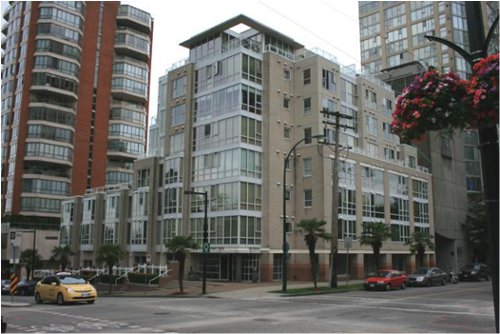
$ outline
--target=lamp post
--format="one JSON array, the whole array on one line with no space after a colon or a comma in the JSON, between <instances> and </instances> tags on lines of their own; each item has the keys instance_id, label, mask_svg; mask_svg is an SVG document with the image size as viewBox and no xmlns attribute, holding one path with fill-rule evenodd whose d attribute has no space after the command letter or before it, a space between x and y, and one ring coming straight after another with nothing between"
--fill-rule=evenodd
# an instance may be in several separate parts
<instances>
[{"instance_id":1,"label":"lamp post","mask_svg":"<svg viewBox=\"0 0 500 334\"><path fill-rule=\"evenodd\" d=\"M480 144L478 146L481 153L481 160L482 176L484 187L485 203L487 207L488 227L492 284L496 332L499 333L499 295L498 291L499 279L499 251L498 247L499 241L499 187L498 189L499 179L498 169L499 163L498 136L497 128L499 124L491 124L478 127L478 132ZM425 36L428 40L443 44L449 47L458 53L472 66L487 55L488 47L495 34L494 33L495 28L498 24L499 17L497 16L485 38L484 32L484 25L481 10L481 2L471 1L465 3L467 23L468 27L468 35L470 43L470 53L450 41L434 36Z\"/></svg>"},{"instance_id":2,"label":"lamp post","mask_svg":"<svg viewBox=\"0 0 500 334\"><path fill-rule=\"evenodd\" d=\"M319 139L320 138L324 138L324 135L317 135L309 137L305 137L298 141L287 154L284 160L283 175L283 246L282 244L283 249L282 270L282 292L287 292L287 256L288 250L286 234L287 232L287 228L286 221L287 223L286 214L286 171L288 163L289 157L290 159L291 154L299 144L309 139L315 138Z\"/></svg>"},{"instance_id":3,"label":"lamp post","mask_svg":"<svg viewBox=\"0 0 500 334\"><path fill-rule=\"evenodd\" d=\"M186 190L183 194L190 195L200 195L204 196L204 212L203 235L202 258L202 294L206 294L206 255L209 250L208 235L208 191L200 192L190 190Z\"/></svg>"}]
</instances>

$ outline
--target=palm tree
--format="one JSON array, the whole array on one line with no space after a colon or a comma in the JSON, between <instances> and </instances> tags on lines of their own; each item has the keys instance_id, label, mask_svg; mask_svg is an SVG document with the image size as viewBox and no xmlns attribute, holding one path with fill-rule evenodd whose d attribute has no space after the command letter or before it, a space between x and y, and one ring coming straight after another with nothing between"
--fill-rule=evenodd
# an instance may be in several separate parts
<instances>
[{"instance_id":1,"label":"palm tree","mask_svg":"<svg viewBox=\"0 0 500 334\"><path fill-rule=\"evenodd\" d=\"M380 268L380 250L382 247L384 241L391 237L392 233L391 232L390 226L382 222L363 222L363 230L360 237L360 245L369 245L372 247L375 260L376 270L378 271Z\"/></svg>"},{"instance_id":2,"label":"palm tree","mask_svg":"<svg viewBox=\"0 0 500 334\"><path fill-rule=\"evenodd\" d=\"M194 242L191 236L175 236L168 242L167 247L170 253L173 253L175 258L179 263L178 272L179 286L181 295L184 293L183 288L184 268L185 264L185 260L189 249L198 249L198 243Z\"/></svg>"},{"instance_id":3,"label":"palm tree","mask_svg":"<svg viewBox=\"0 0 500 334\"><path fill-rule=\"evenodd\" d=\"M41 263L41 257L36 249L35 248L34 253L32 249L25 249L21 254L19 262L20 262L20 265L25 267L26 268L27 276L28 279L33 279L33 275L34 269L39 268Z\"/></svg>"},{"instance_id":4,"label":"palm tree","mask_svg":"<svg viewBox=\"0 0 500 334\"><path fill-rule=\"evenodd\" d=\"M424 258L426 247L430 249L430 250L434 250L435 246L433 242L432 243L433 236L427 232L417 231L413 231L411 238L405 243L410 246L411 255L416 253L417 259L417 265L421 268L424 264Z\"/></svg>"},{"instance_id":5,"label":"palm tree","mask_svg":"<svg viewBox=\"0 0 500 334\"><path fill-rule=\"evenodd\" d=\"M109 289L109 293L111 293L112 282L111 277L112 273L112 269L125 255L125 253L119 245L109 244L103 244L98 250L96 256L96 261L98 264L105 263L108 267Z\"/></svg>"},{"instance_id":6,"label":"palm tree","mask_svg":"<svg viewBox=\"0 0 500 334\"><path fill-rule=\"evenodd\" d=\"M330 240L332 239L332 235L326 232L324 226L326 225L326 221L322 220L319 221L315 219L302 219L297 226L297 231L304 235L304 240L308 246L311 268L311 272L314 284L314 288L317 288L318 264L318 259L315 253L316 244L319 239Z\"/></svg>"},{"instance_id":7,"label":"palm tree","mask_svg":"<svg viewBox=\"0 0 500 334\"><path fill-rule=\"evenodd\" d=\"M61 271L65 271L66 268L69 262L69 257L73 255L74 254L69 245L58 245L60 246L55 246L52 250L52 255L50 259L52 261L58 262L60 266Z\"/></svg>"}]
</instances>

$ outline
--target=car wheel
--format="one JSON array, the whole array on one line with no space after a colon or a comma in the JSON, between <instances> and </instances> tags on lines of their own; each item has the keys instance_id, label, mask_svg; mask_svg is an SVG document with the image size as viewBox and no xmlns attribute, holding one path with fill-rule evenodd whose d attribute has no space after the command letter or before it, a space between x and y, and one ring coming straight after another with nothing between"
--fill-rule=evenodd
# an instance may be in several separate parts
<instances>
[{"instance_id":1,"label":"car wheel","mask_svg":"<svg viewBox=\"0 0 500 334\"><path fill-rule=\"evenodd\" d=\"M406 288L406 283L404 282L403 281L400 288L402 289L402 290Z\"/></svg>"},{"instance_id":2,"label":"car wheel","mask_svg":"<svg viewBox=\"0 0 500 334\"><path fill-rule=\"evenodd\" d=\"M390 291L391 289L391 284L387 283L389 284L386 284L386 291Z\"/></svg>"},{"instance_id":3,"label":"car wheel","mask_svg":"<svg viewBox=\"0 0 500 334\"><path fill-rule=\"evenodd\" d=\"M37 292L35 295L35 301L37 304L41 304L42 302L42 300L39 293Z\"/></svg>"},{"instance_id":4,"label":"car wheel","mask_svg":"<svg viewBox=\"0 0 500 334\"><path fill-rule=\"evenodd\" d=\"M487 281L489 281L489 277L487 274L485 277L486 282Z\"/></svg>"},{"instance_id":5,"label":"car wheel","mask_svg":"<svg viewBox=\"0 0 500 334\"><path fill-rule=\"evenodd\" d=\"M64 303L64 299L62 294L60 292L57 296L57 304L59 305L63 305Z\"/></svg>"},{"instance_id":6,"label":"car wheel","mask_svg":"<svg viewBox=\"0 0 500 334\"><path fill-rule=\"evenodd\" d=\"M86 302L89 304L94 304L95 300L91 300Z\"/></svg>"},{"instance_id":7,"label":"car wheel","mask_svg":"<svg viewBox=\"0 0 500 334\"><path fill-rule=\"evenodd\" d=\"M447 284L447 282L446 278L443 278L442 283L441 283L443 286Z\"/></svg>"},{"instance_id":8,"label":"car wheel","mask_svg":"<svg viewBox=\"0 0 500 334\"><path fill-rule=\"evenodd\" d=\"M20 290L19 293L20 296L25 296L26 294L25 290Z\"/></svg>"},{"instance_id":9,"label":"car wheel","mask_svg":"<svg viewBox=\"0 0 500 334\"><path fill-rule=\"evenodd\" d=\"M431 279L428 279L427 283L427 287L431 287L432 286L432 282Z\"/></svg>"}]
</instances>

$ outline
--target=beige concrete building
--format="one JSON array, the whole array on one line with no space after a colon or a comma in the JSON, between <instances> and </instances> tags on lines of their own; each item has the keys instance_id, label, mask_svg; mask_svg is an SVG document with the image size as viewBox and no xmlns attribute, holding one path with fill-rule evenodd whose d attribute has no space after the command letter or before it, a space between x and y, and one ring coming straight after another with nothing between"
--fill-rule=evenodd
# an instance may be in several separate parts
<instances>
[{"instance_id":1,"label":"beige concrete building","mask_svg":"<svg viewBox=\"0 0 500 334\"><path fill-rule=\"evenodd\" d=\"M108 221L108 208L97 215L94 224L94 252L103 242L120 243L129 254L125 265L140 263L164 264L169 257L165 246L174 235L190 235L201 244L203 238L204 196L183 194L187 190L208 193L208 237L210 245L207 270L209 279L250 281L255 267L262 281L281 280L282 269L284 159L294 145L305 138L292 155L286 170L287 223L290 252L288 277L292 280L307 280L310 274L308 252L302 236L293 230L301 219L315 218L327 221L327 231L331 228L332 197L333 119L321 110L338 111L353 118L344 122L353 129L340 130L341 146L339 177L339 274L347 272L344 237L354 238L349 254L349 274L358 278L375 269L370 247L358 244L363 222L382 221L391 226L395 236L382 247L384 266L410 271L415 267L415 258L405 243L413 231L419 229L434 234L432 176L418 164L416 148L400 144L389 128L394 92L380 80L357 74L351 68L340 66L334 57L320 50L307 50L298 42L241 14L180 43L190 51L189 59L176 65L160 80L165 91L160 92L158 122L155 127L158 156L135 162L133 187L120 193L130 214L113 220L117 237L105 239L101 232ZM318 245L322 280L326 280L330 244L321 240ZM80 243L79 265L93 265L91 247L84 249L76 233L74 243ZM188 268L201 272L202 250L191 251ZM103 190L95 207L106 206L112 190ZM434 251L426 254L426 262L434 263ZM319 142L310 137L324 133L325 139ZM81 200L96 198L96 194L85 194ZM238 33L233 27L247 26Z\"/></svg>"}]
</instances>

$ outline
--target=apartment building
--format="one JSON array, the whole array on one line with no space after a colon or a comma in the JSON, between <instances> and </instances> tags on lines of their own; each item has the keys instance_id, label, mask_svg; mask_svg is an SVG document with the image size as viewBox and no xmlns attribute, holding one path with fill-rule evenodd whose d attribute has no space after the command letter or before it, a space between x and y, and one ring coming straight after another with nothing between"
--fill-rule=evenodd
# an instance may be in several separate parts
<instances>
[{"instance_id":1,"label":"apartment building","mask_svg":"<svg viewBox=\"0 0 500 334\"><path fill-rule=\"evenodd\" d=\"M131 182L133 173L133 161L145 153L147 127L153 24L150 14L137 8L110 1L83 2L77 1L53 1L31 2L11 1L3 12L1 108L2 132L2 198L2 237L11 229L32 229L50 228L58 230L61 212L61 202L69 196L83 195L87 190L114 184ZM2 242L3 247L9 247L9 242Z\"/></svg>"},{"instance_id":2,"label":"apartment building","mask_svg":"<svg viewBox=\"0 0 500 334\"><path fill-rule=\"evenodd\" d=\"M469 50L468 26L466 18L465 1L385 1L359 1L361 60L363 70L389 83L398 94L411 83L416 75L420 75L432 66L442 72L454 71L466 79L472 70L463 57L445 45L430 41L424 37L430 35L445 39L456 44L465 50ZM479 142L477 131L465 131L452 137L444 137L436 132L430 132L422 143L414 143L418 150L419 162L432 173L435 199L434 203L437 264L443 268L453 267L457 269L473 259L473 253L466 240L461 226L466 220L469 199L476 198L482 194L480 155L477 146ZM483 18L485 29L489 29L498 14L498 2L485 1L481 3ZM498 52L498 41L489 46Z\"/></svg>"},{"instance_id":3,"label":"apartment building","mask_svg":"<svg viewBox=\"0 0 500 334\"><path fill-rule=\"evenodd\" d=\"M156 155L136 161L131 189L102 189L65 200L62 225L69 231L92 231L89 243L82 232L74 234L71 244L78 245L80 257L73 266L94 265L92 253L103 243L121 243L128 255L123 265L130 266L140 263L164 264L170 258L166 244L175 235L190 235L201 245L203 239L204 195L186 195L184 191L208 192L208 237L211 249L207 256L207 274L209 279L250 281L254 270L258 271L260 281L281 280L283 223L287 224L289 251L289 278L293 280L309 279L309 254L302 236L294 230L300 219L324 219L331 229L333 155L334 139L331 115L320 112L325 109L353 116L344 123L353 129L342 129L340 143L343 148L339 156L339 270L358 278L375 269L371 247L359 244L363 222L382 221L390 225L394 233L393 239L385 242L382 250L384 266L410 271L415 267L415 259L405 243L416 229L434 233L432 178L425 168L418 165L416 148L400 144L398 138L391 133L389 124L395 95L388 85L370 76L358 74L351 68L341 66L334 57L320 50L308 50L291 38L244 15L239 15L186 40L181 45L189 49L189 58L174 65L160 81L159 104L163 107L157 122ZM322 280L326 280L330 245L323 241L318 244ZM202 249L191 251L188 268L201 272ZM295 144L305 138L304 142L297 146L286 168L286 185L282 184L285 157ZM122 203L119 209L130 208L127 216L112 213L112 203ZM346 268L347 252L344 245L345 236L354 239L349 254L349 269ZM434 251L428 251L426 263L434 264ZM288 216L283 220L283 198L285 193ZM319 142L311 137L322 133L326 137ZM105 237L110 230L115 231L112 237Z\"/></svg>"}]
</instances>

